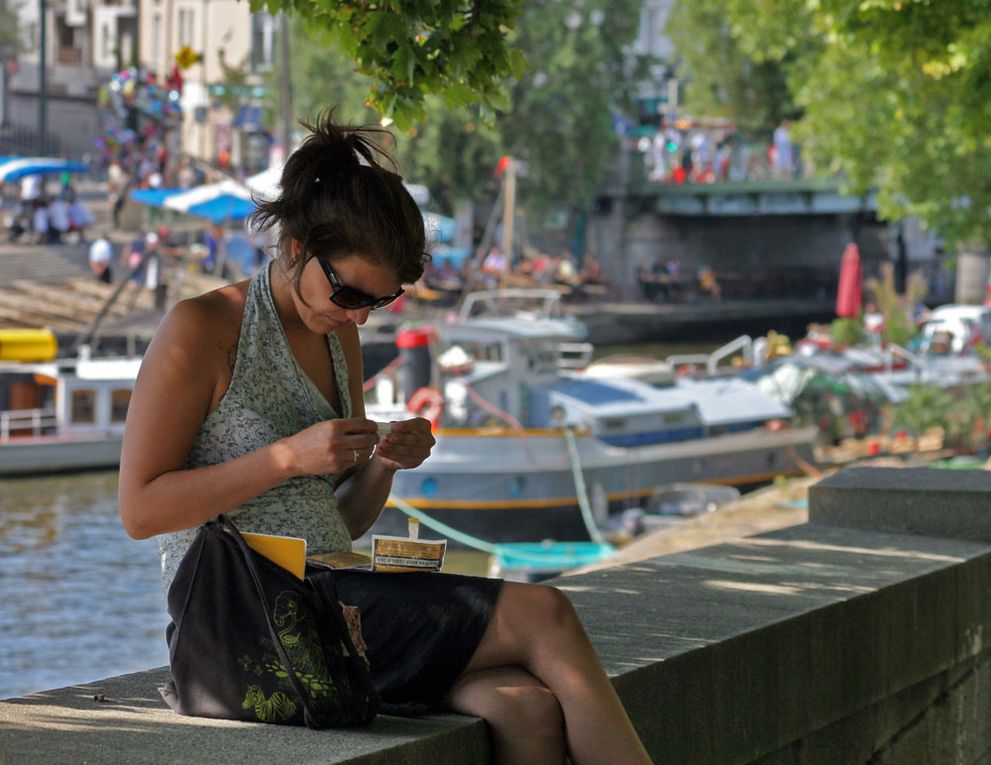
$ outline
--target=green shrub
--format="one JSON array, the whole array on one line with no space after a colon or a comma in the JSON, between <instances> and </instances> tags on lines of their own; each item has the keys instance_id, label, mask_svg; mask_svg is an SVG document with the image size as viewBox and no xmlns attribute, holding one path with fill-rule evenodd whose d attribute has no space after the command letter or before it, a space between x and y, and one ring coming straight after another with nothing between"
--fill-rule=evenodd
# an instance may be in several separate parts
<instances>
[{"instance_id":1,"label":"green shrub","mask_svg":"<svg viewBox=\"0 0 991 765\"><path fill-rule=\"evenodd\" d=\"M860 318L837 318L830 324L830 336L832 341L835 345L847 347L855 345L861 340L863 333L863 324Z\"/></svg>"}]
</instances>

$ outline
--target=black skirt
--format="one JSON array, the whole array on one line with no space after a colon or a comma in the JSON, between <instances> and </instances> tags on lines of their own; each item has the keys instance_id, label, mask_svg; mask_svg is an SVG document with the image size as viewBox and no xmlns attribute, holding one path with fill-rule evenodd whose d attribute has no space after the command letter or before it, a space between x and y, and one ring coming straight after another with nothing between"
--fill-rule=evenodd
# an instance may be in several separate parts
<instances>
[{"instance_id":1,"label":"black skirt","mask_svg":"<svg viewBox=\"0 0 991 765\"><path fill-rule=\"evenodd\" d=\"M332 577L341 603L358 607L373 682L380 695L383 713L409 716L425 713L439 706L477 649L491 617L502 585L502 580L440 573L388 573L346 570L311 572L307 575L317 586L323 577Z\"/></svg>"}]
</instances>

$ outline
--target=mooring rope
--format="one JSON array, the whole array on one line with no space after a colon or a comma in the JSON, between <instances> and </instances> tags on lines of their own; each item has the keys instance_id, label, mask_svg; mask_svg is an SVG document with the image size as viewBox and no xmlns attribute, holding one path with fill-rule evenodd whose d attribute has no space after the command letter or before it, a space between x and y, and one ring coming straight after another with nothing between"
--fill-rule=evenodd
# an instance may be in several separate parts
<instances>
[{"instance_id":1,"label":"mooring rope","mask_svg":"<svg viewBox=\"0 0 991 765\"><path fill-rule=\"evenodd\" d=\"M606 542L595 522L594 516L589 502L581 466L580 458L574 433L571 427L563 427L563 432L568 448L571 468L575 486L577 499L584 523L592 541L601 544Z\"/></svg>"},{"instance_id":2,"label":"mooring rope","mask_svg":"<svg viewBox=\"0 0 991 765\"><path fill-rule=\"evenodd\" d=\"M494 544L460 531L420 511L401 498L391 493L388 501L408 516L416 519L426 526L468 547L482 551L490 555L498 555L502 553L509 553L515 558L535 563L556 564L567 565L569 553L551 549L546 553L518 550L509 545ZM600 539L594 541L600 544L605 544L600 534Z\"/></svg>"}]
</instances>

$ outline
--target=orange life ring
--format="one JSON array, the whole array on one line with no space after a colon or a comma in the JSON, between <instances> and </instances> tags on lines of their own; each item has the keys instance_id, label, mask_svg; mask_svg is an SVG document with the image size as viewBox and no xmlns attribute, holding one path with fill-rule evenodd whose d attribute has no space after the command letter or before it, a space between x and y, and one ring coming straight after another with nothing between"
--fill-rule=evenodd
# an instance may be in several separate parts
<instances>
[{"instance_id":1,"label":"orange life ring","mask_svg":"<svg viewBox=\"0 0 991 765\"><path fill-rule=\"evenodd\" d=\"M429 420L432 426L437 427L444 404L444 399L440 392L430 387L420 387L411 397L407 403L407 410L415 415L424 417Z\"/></svg>"}]
</instances>

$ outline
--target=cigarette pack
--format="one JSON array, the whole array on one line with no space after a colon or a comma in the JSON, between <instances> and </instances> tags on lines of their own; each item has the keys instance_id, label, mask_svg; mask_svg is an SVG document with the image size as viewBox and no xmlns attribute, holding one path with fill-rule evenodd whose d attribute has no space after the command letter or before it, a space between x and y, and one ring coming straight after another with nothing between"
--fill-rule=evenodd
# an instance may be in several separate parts
<instances>
[{"instance_id":1,"label":"cigarette pack","mask_svg":"<svg viewBox=\"0 0 991 765\"><path fill-rule=\"evenodd\" d=\"M399 536L373 535L372 570L385 572L412 571L441 571L446 550L447 540L422 540Z\"/></svg>"}]
</instances>

